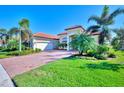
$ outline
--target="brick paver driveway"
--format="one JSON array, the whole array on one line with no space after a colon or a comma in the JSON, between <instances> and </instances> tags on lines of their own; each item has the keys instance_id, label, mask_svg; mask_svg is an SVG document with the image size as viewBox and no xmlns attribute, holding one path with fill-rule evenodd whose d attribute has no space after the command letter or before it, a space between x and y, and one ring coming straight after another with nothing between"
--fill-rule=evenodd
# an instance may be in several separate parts
<instances>
[{"instance_id":1,"label":"brick paver driveway","mask_svg":"<svg viewBox=\"0 0 124 93\"><path fill-rule=\"evenodd\" d=\"M59 51L61 50L55 50L51 51L47 51L35 54L23 56L15 57L10 58L0 59L0 65L1 63L6 70L10 76L10 77L14 77L14 76L25 72L38 67L47 63L61 58L67 57L71 55L72 55L73 52L61 51L63 50Z\"/></svg>"}]
</instances>

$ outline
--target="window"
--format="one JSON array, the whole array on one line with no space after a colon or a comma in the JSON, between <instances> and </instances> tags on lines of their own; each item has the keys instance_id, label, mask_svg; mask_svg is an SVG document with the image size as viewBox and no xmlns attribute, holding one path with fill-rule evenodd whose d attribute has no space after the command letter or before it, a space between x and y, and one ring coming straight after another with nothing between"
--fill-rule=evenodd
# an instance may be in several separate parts
<instances>
[{"instance_id":1,"label":"window","mask_svg":"<svg viewBox=\"0 0 124 93\"><path fill-rule=\"evenodd\" d=\"M62 42L66 42L67 41L67 37L63 37L65 38L62 38Z\"/></svg>"}]
</instances>

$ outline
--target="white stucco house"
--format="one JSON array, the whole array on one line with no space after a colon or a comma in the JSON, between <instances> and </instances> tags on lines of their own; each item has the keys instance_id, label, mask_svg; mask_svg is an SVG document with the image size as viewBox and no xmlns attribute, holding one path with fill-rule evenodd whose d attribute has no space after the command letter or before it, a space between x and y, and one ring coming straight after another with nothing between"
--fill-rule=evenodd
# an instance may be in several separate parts
<instances>
[{"instance_id":1,"label":"white stucco house","mask_svg":"<svg viewBox=\"0 0 124 93\"><path fill-rule=\"evenodd\" d=\"M59 43L66 43L67 45L67 47L63 49L69 50L68 51L73 49L69 46L69 43L73 38L74 35L83 33L84 31L85 33L85 30L82 26L78 25L79 26L75 26L66 28L64 32L60 33L59 34L55 36L43 33L39 32L41 33L37 33L33 35L33 46L34 50L36 48L38 48L42 50L50 50L57 49L58 42ZM92 37L95 38L96 42L98 42L99 33L98 32L94 32L93 34L92 32Z\"/></svg>"}]
</instances>

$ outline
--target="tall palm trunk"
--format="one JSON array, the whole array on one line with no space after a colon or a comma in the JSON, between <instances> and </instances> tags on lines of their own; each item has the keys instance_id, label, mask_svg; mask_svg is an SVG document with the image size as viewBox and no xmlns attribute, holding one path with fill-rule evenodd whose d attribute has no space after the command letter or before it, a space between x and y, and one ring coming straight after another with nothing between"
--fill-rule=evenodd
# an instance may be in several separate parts
<instances>
[{"instance_id":1,"label":"tall palm trunk","mask_svg":"<svg viewBox=\"0 0 124 93\"><path fill-rule=\"evenodd\" d=\"M22 48L21 45L22 47L21 42L22 44L21 37L21 28L19 32L20 33L19 44L19 50L21 53L22 50Z\"/></svg>"}]
</instances>

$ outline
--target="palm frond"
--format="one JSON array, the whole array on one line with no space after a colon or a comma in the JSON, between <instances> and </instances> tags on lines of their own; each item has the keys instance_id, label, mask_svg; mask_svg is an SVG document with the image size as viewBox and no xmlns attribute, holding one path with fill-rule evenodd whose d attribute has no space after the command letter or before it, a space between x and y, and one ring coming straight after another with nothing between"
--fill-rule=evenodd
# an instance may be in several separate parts
<instances>
[{"instance_id":1,"label":"palm frond","mask_svg":"<svg viewBox=\"0 0 124 93\"><path fill-rule=\"evenodd\" d=\"M91 26L87 28L87 32L91 32L95 30L97 31L100 27L99 25L94 25L92 26Z\"/></svg>"},{"instance_id":2,"label":"palm frond","mask_svg":"<svg viewBox=\"0 0 124 93\"><path fill-rule=\"evenodd\" d=\"M115 17L120 14L123 14L124 13L124 9L119 8L117 9L112 13L110 15L108 19L111 20Z\"/></svg>"},{"instance_id":3,"label":"palm frond","mask_svg":"<svg viewBox=\"0 0 124 93\"><path fill-rule=\"evenodd\" d=\"M28 19L24 18L20 21L19 22L20 27L22 27L27 30L29 27L30 23Z\"/></svg>"},{"instance_id":4,"label":"palm frond","mask_svg":"<svg viewBox=\"0 0 124 93\"><path fill-rule=\"evenodd\" d=\"M1 28L0 31L1 34L6 34L7 32L7 30L3 28Z\"/></svg>"},{"instance_id":5,"label":"palm frond","mask_svg":"<svg viewBox=\"0 0 124 93\"><path fill-rule=\"evenodd\" d=\"M103 9L103 14L102 12L101 18L102 18L106 17L109 13L109 6L105 5Z\"/></svg>"},{"instance_id":6,"label":"palm frond","mask_svg":"<svg viewBox=\"0 0 124 93\"><path fill-rule=\"evenodd\" d=\"M102 20L101 19L100 17L96 16L91 16L88 20L88 22L93 21L98 22L96 23L100 24Z\"/></svg>"},{"instance_id":7,"label":"palm frond","mask_svg":"<svg viewBox=\"0 0 124 93\"><path fill-rule=\"evenodd\" d=\"M104 24L107 25L111 25L115 23L114 20L110 20L106 19L108 20L104 21Z\"/></svg>"},{"instance_id":8,"label":"palm frond","mask_svg":"<svg viewBox=\"0 0 124 93\"><path fill-rule=\"evenodd\" d=\"M16 27L11 28L8 32L8 34L15 34L20 31L19 30L17 27Z\"/></svg>"}]
</instances>

